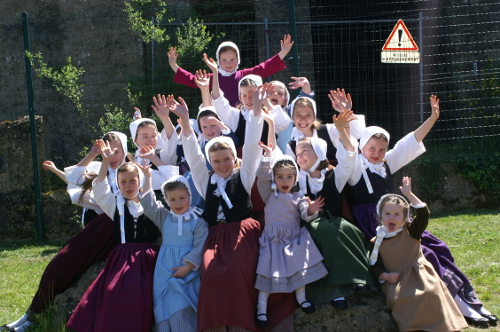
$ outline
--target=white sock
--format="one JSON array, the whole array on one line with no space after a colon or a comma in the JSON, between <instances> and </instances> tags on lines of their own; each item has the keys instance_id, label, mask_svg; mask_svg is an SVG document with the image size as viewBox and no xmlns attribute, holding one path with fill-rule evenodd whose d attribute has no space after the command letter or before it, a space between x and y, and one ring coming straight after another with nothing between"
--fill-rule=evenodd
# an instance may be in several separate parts
<instances>
[{"instance_id":1,"label":"white sock","mask_svg":"<svg viewBox=\"0 0 500 332\"><path fill-rule=\"evenodd\" d=\"M28 318L28 312L26 312L22 317L15 321L11 323L6 325L6 326L10 328L14 328L19 326L26 322Z\"/></svg>"},{"instance_id":2,"label":"white sock","mask_svg":"<svg viewBox=\"0 0 500 332\"><path fill-rule=\"evenodd\" d=\"M336 301L345 300L345 298L344 297L340 297L333 300Z\"/></svg>"},{"instance_id":3,"label":"white sock","mask_svg":"<svg viewBox=\"0 0 500 332\"><path fill-rule=\"evenodd\" d=\"M483 318L480 314L473 309L457 295L455 295L454 299L462 315L471 318Z\"/></svg>"},{"instance_id":4,"label":"white sock","mask_svg":"<svg viewBox=\"0 0 500 332\"><path fill-rule=\"evenodd\" d=\"M484 315L492 315L492 313L485 309L484 306L480 306L482 307L477 311L481 314Z\"/></svg>"},{"instance_id":5,"label":"white sock","mask_svg":"<svg viewBox=\"0 0 500 332\"><path fill-rule=\"evenodd\" d=\"M306 301L307 301L305 293L305 286L303 286L295 290L296 299L299 305L302 305L300 306L306 308L310 306L312 305L309 303L305 303L303 306L302 303Z\"/></svg>"},{"instance_id":6,"label":"white sock","mask_svg":"<svg viewBox=\"0 0 500 332\"><path fill-rule=\"evenodd\" d=\"M33 325L33 323L29 321L25 321L23 324L15 328L14 331L19 332L25 332L29 327Z\"/></svg>"},{"instance_id":7,"label":"white sock","mask_svg":"<svg viewBox=\"0 0 500 332\"><path fill-rule=\"evenodd\" d=\"M257 314L267 314L267 304L268 298L270 293L265 292L263 291L259 291L258 297L257 310Z\"/></svg>"}]
</instances>

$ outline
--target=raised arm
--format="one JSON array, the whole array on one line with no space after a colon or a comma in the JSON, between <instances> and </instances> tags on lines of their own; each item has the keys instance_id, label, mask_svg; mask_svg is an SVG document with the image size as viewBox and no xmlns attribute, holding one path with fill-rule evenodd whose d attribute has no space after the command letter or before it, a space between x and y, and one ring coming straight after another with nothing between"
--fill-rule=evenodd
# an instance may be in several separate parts
<instances>
[{"instance_id":1,"label":"raised arm","mask_svg":"<svg viewBox=\"0 0 500 332\"><path fill-rule=\"evenodd\" d=\"M414 135L416 139L419 143L423 141L423 140L432 128L439 117L440 113L439 103L439 99L434 95L433 94L430 98L430 102L431 108L432 108L430 117L418 128L415 130Z\"/></svg>"},{"instance_id":2,"label":"raised arm","mask_svg":"<svg viewBox=\"0 0 500 332\"><path fill-rule=\"evenodd\" d=\"M190 124L189 119L189 111L187 105L181 96L178 98L179 102L176 101L173 95L169 95L167 99L167 105L168 109L179 117L182 131L182 136L189 137L193 131Z\"/></svg>"},{"instance_id":3,"label":"raised arm","mask_svg":"<svg viewBox=\"0 0 500 332\"><path fill-rule=\"evenodd\" d=\"M206 72L205 70L198 70L196 71L195 82L196 84L200 90L202 98L202 105L203 107L212 106L212 104L210 94L210 77Z\"/></svg>"},{"instance_id":4,"label":"raised arm","mask_svg":"<svg viewBox=\"0 0 500 332\"><path fill-rule=\"evenodd\" d=\"M217 99L221 96L221 92L219 84L218 75L218 68L217 64L212 58L208 58L207 54L205 52L203 55L203 59L206 64L210 69L212 72L212 99L216 100Z\"/></svg>"},{"instance_id":5,"label":"raised arm","mask_svg":"<svg viewBox=\"0 0 500 332\"><path fill-rule=\"evenodd\" d=\"M280 40L281 49L279 53L278 54L281 60L283 60L285 57L290 51L294 43L292 40L290 35L284 35L283 40Z\"/></svg>"},{"instance_id":6,"label":"raised arm","mask_svg":"<svg viewBox=\"0 0 500 332\"><path fill-rule=\"evenodd\" d=\"M173 124L170 119L169 110L167 106L167 101L165 95L158 94L157 98L153 96L153 105L151 105L155 113L161 120L164 128L165 133L168 139L170 139L172 135L175 131L175 128Z\"/></svg>"},{"instance_id":7,"label":"raised arm","mask_svg":"<svg viewBox=\"0 0 500 332\"><path fill-rule=\"evenodd\" d=\"M299 88L302 88L302 92L307 95L311 95L312 91L309 80L305 77L290 77L293 81L289 83L289 88L293 90L295 90Z\"/></svg>"},{"instance_id":8,"label":"raised arm","mask_svg":"<svg viewBox=\"0 0 500 332\"><path fill-rule=\"evenodd\" d=\"M171 47L170 51L168 53L168 58L169 64L172 69L175 73L178 71L179 67L177 64L178 55L176 51L175 47Z\"/></svg>"},{"instance_id":9,"label":"raised arm","mask_svg":"<svg viewBox=\"0 0 500 332\"><path fill-rule=\"evenodd\" d=\"M97 142L101 140L96 140L93 145L89 152L76 166L87 166L101 153L100 149L100 145Z\"/></svg>"},{"instance_id":10,"label":"raised arm","mask_svg":"<svg viewBox=\"0 0 500 332\"><path fill-rule=\"evenodd\" d=\"M48 170L55 174L67 184L68 184L68 181L66 180L66 176L64 172L57 168L53 162L48 160L46 161L44 161L42 165L44 170Z\"/></svg>"}]
</instances>

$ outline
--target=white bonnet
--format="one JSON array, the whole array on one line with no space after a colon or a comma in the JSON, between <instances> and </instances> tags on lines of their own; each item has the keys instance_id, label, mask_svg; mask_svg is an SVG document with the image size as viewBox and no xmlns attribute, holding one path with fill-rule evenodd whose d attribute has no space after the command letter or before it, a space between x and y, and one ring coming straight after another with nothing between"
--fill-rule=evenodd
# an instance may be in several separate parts
<instances>
[{"instance_id":1,"label":"white bonnet","mask_svg":"<svg viewBox=\"0 0 500 332\"><path fill-rule=\"evenodd\" d=\"M234 43L230 41L226 41L224 42L223 42L219 45L217 50L216 53L217 64L220 68L219 54L221 49L225 47L229 47L235 50L237 56L238 66L240 63L240 55L238 46Z\"/></svg>"},{"instance_id":2,"label":"white bonnet","mask_svg":"<svg viewBox=\"0 0 500 332\"><path fill-rule=\"evenodd\" d=\"M288 89L284 83L280 81L276 81L276 80L271 82L274 86L279 85L283 87L285 92L286 105L287 104L290 102L290 95Z\"/></svg>"},{"instance_id":3,"label":"white bonnet","mask_svg":"<svg viewBox=\"0 0 500 332\"><path fill-rule=\"evenodd\" d=\"M300 100L303 99L310 101L313 107L314 118L315 117L317 117L317 108L316 103L314 99L308 97L302 96L303 97L298 97L292 101L291 106L291 114L293 118L294 109L295 107L295 103Z\"/></svg>"},{"instance_id":4,"label":"white bonnet","mask_svg":"<svg viewBox=\"0 0 500 332\"><path fill-rule=\"evenodd\" d=\"M364 147L371 137L376 134L382 134L386 136L387 138L388 143L389 143L390 137L389 133L384 129L380 127L376 126L370 126L365 128L365 129L362 133L360 138L359 149L362 151Z\"/></svg>"},{"instance_id":5,"label":"white bonnet","mask_svg":"<svg viewBox=\"0 0 500 332\"><path fill-rule=\"evenodd\" d=\"M296 175L295 184L297 184L298 180L298 176L299 172L298 167L295 161L291 156L285 154L281 154L273 158L272 157L270 168L271 172L272 182L274 182L274 168L279 161L290 161L293 165L295 169Z\"/></svg>"},{"instance_id":6,"label":"white bonnet","mask_svg":"<svg viewBox=\"0 0 500 332\"><path fill-rule=\"evenodd\" d=\"M224 136L221 136L214 138L207 142L205 146L205 154L210 164L211 164L209 150L212 145L218 142L220 142L228 144L233 154L235 160L236 162L237 156L236 149L233 141L230 137Z\"/></svg>"},{"instance_id":7,"label":"white bonnet","mask_svg":"<svg viewBox=\"0 0 500 332\"><path fill-rule=\"evenodd\" d=\"M257 75L251 74L249 75L247 75L240 79L240 80L238 83L238 98L240 98L241 90L240 85L241 87L241 83L246 79L249 79L255 83L257 87L263 85L263 82L261 77Z\"/></svg>"},{"instance_id":8,"label":"white bonnet","mask_svg":"<svg viewBox=\"0 0 500 332\"><path fill-rule=\"evenodd\" d=\"M410 205L406 199L402 196L397 194L389 193L391 194L386 194L382 196L381 197L378 202L376 208L377 215L380 221L382 217L381 214L381 205L384 200L389 197L394 197L400 199L404 202L407 207L407 220L405 221L410 221Z\"/></svg>"},{"instance_id":9,"label":"white bonnet","mask_svg":"<svg viewBox=\"0 0 500 332\"><path fill-rule=\"evenodd\" d=\"M107 132L103 137L104 138L108 134L113 134L117 135L120 141L122 148L124 152L124 158L123 162L125 162L125 159L128 152L127 141L127 136L123 133L116 131L109 131L111 132Z\"/></svg>"},{"instance_id":10,"label":"white bonnet","mask_svg":"<svg viewBox=\"0 0 500 332\"><path fill-rule=\"evenodd\" d=\"M178 182L184 185L186 188L190 197L189 199L190 201L189 205L191 206L192 202L192 195L190 186L188 181L184 176L180 175L175 175L171 177L161 185L161 191L168 206L168 202L167 197L165 191L165 186L170 183Z\"/></svg>"},{"instance_id":11,"label":"white bonnet","mask_svg":"<svg viewBox=\"0 0 500 332\"><path fill-rule=\"evenodd\" d=\"M134 121L130 123L129 127L132 139L133 140L136 147L138 147L136 143L135 142L138 129L138 128L142 123L147 122L153 124L155 127L156 129L156 122L153 120L149 118L139 118L141 119L134 120Z\"/></svg>"},{"instance_id":12,"label":"white bonnet","mask_svg":"<svg viewBox=\"0 0 500 332\"><path fill-rule=\"evenodd\" d=\"M313 166L312 165L311 169L307 170L309 172L313 172L318 167L319 163L327 159L327 145L326 141L320 138L316 137L308 137L308 138L313 149L317 157L317 159Z\"/></svg>"}]
</instances>

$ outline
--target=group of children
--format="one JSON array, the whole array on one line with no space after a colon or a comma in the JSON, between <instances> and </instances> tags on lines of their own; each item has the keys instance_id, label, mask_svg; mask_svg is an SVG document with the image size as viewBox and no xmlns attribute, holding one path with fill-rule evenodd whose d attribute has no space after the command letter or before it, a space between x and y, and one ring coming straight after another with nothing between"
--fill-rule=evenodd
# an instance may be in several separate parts
<instances>
[{"instance_id":1,"label":"group of children","mask_svg":"<svg viewBox=\"0 0 500 332\"><path fill-rule=\"evenodd\" d=\"M394 193L394 173L425 151L422 141L439 117L439 98L430 97L431 115L419 128L398 141L392 150L388 150L390 135L380 127L366 127L364 115L353 114L351 96L340 89L330 91L329 97L336 112L330 125L318 122L314 93L305 77L293 77L289 88L302 88L299 96L291 102L286 84L276 81L264 84L262 79L285 68L283 60L294 44L287 34L281 42L281 52L254 68L239 70L239 51L235 43L225 42L218 47L215 61L204 54L203 59L212 73L200 70L192 75L178 66L175 48L169 51L169 64L175 72L174 81L201 89L202 102L194 122L184 100L170 95L153 97L153 109L163 123L163 130L159 133L155 121L138 116L130 125L130 132L137 149L134 157L128 154L126 134L111 131L97 141L81 162L60 172L50 161L43 165L66 181L72 201L95 213L86 215L83 231L69 241L47 266L30 308L23 317L2 328L24 332L32 323L32 316L43 311L91 265L101 259L107 258L105 267L86 292L67 323L68 329L76 331L149 331L154 327L156 331L293 331L293 314L298 307L307 314L315 312L315 304L329 302L340 311L348 307L346 297L358 292L373 292L381 288L400 330L458 331L472 324L496 323L497 318L482 306L467 279L455 265L446 244L425 230L429 216L428 207L411 191L411 179L404 177L400 189L416 210L416 217L411 218L410 205L405 198ZM170 119L170 112L178 117L179 133ZM161 232L161 246L155 245ZM99 154L103 162L93 162Z\"/></svg>"}]
</instances>

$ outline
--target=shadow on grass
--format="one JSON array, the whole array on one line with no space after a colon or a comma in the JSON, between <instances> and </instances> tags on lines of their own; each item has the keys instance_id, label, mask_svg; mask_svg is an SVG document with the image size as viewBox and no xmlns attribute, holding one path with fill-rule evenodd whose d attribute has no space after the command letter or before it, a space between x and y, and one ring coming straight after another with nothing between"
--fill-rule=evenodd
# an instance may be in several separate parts
<instances>
[{"instance_id":1,"label":"shadow on grass","mask_svg":"<svg viewBox=\"0 0 500 332\"><path fill-rule=\"evenodd\" d=\"M449 212L442 212L432 213L432 210L431 213L431 218L451 217L461 215L491 215L500 214L500 207L496 207L498 208L488 209L471 209L471 208Z\"/></svg>"},{"instance_id":2,"label":"shadow on grass","mask_svg":"<svg viewBox=\"0 0 500 332\"><path fill-rule=\"evenodd\" d=\"M54 246L56 248L48 248L40 253L41 256L46 256L51 255L58 252L62 247L64 243L60 241L44 242L46 243L39 242L33 239L21 239L23 240L15 239L4 239L0 244L0 252L7 251L16 251L22 248Z\"/></svg>"}]
</instances>

